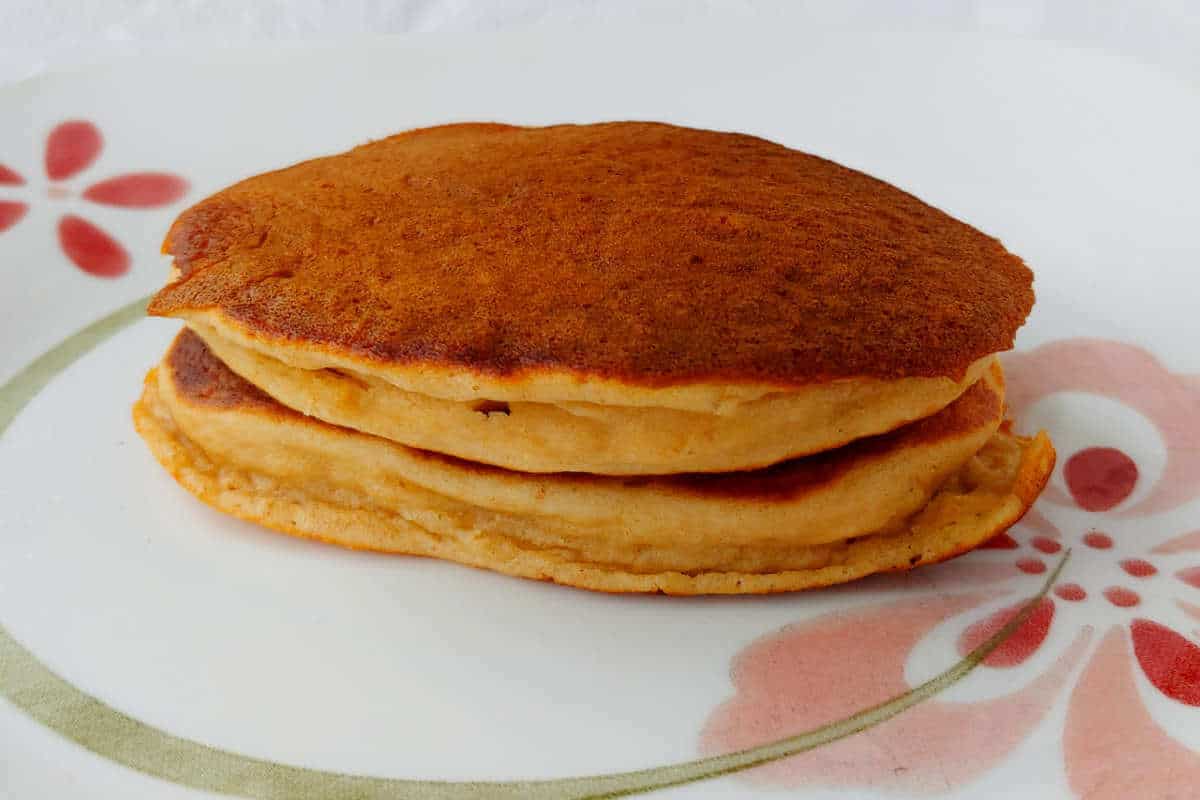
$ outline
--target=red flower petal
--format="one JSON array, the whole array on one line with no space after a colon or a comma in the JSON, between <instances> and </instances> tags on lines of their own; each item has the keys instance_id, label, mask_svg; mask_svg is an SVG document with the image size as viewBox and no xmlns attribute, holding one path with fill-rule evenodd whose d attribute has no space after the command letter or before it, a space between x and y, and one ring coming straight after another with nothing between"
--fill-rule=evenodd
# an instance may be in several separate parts
<instances>
[{"instance_id":1,"label":"red flower petal","mask_svg":"<svg viewBox=\"0 0 1200 800\"><path fill-rule=\"evenodd\" d=\"M1015 549L1019 547L1019 543L1008 533L1000 533L987 540L977 547L980 549Z\"/></svg>"},{"instance_id":2,"label":"red flower petal","mask_svg":"<svg viewBox=\"0 0 1200 800\"><path fill-rule=\"evenodd\" d=\"M91 122L76 120L62 122L52 130L47 139L45 155L45 167L48 177L53 180L61 180L70 178L90 165L98 156L102 148L103 141L99 131Z\"/></svg>"},{"instance_id":3,"label":"red flower petal","mask_svg":"<svg viewBox=\"0 0 1200 800\"><path fill-rule=\"evenodd\" d=\"M739 654L732 664L733 695L710 716L700 737L700 750L706 754L732 751L805 730L852 714L912 688L904 672L914 647L937 625L987 599L987 595L931 595L817 616L758 639ZM1013 686L1008 694L986 700L956 701L929 700L878 726L811 751L756 768L744 775L752 781L809 791L821 785L842 788L846 797L883 793L927 797L945 793L988 773L1028 737L1049 711L1089 643L1090 631L1084 628L1056 661L1023 686Z\"/></svg>"},{"instance_id":4,"label":"red flower petal","mask_svg":"<svg viewBox=\"0 0 1200 800\"><path fill-rule=\"evenodd\" d=\"M16 186L23 185L25 182L22 176L7 166L0 164L0 185L12 185Z\"/></svg>"},{"instance_id":5,"label":"red flower petal","mask_svg":"<svg viewBox=\"0 0 1200 800\"><path fill-rule=\"evenodd\" d=\"M1022 558L1017 561L1016 565L1018 569L1029 574L1040 574L1046 572L1046 564L1037 558Z\"/></svg>"},{"instance_id":6,"label":"red flower petal","mask_svg":"<svg viewBox=\"0 0 1200 800\"><path fill-rule=\"evenodd\" d=\"M130 263L129 255L121 245L102 230L86 220L74 215L65 215L60 221L58 227L59 242L64 252L76 266L87 273L101 277L117 277L128 271Z\"/></svg>"},{"instance_id":7,"label":"red flower petal","mask_svg":"<svg viewBox=\"0 0 1200 800\"><path fill-rule=\"evenodd\" d=\"M993 667L1009 667L1018 665L1031 656L1048 636L1056 605L1048 598L1043 598L1034 608L1024 623L981 663ZM1001 610L969 627L959 638L958 647L960 654L965 655L993 636L1018 613L1025 603L1021 603Z\"/></svg>"},{"instance_id":8,"label":"red flower petal","mask_svg":"<svg viewBox=\"0 0 1200 800\"><path fill-rule=\"evenodd\" d=\"M1141 599L1139 593L1120 586L1110 586L1103 590L1103 595L1109 602L1115 606L1123 608L1127 608L1135 606L1139 604Z\"/></svg>"},{"instance_id":9,"label":"red flower petal","mask_svg":"<svg viewBox=\"0 0 1200 800\"><path fill-rule=\"evenodd\" d=\"M1108 511L1131 495L1138 478L1138 469L1134 461L1123 452L1114 448L1103 448L1091 447L1075 453L1065 465L1064 476L1071 494L1079 506L1088 511Z\"/></svg>"},{"instance_id":10,"label":"red flower petal","mask_svg":"<svg viewBox=\"0 0 1200 800\"><path fill-rule=\"evenodd\" d=\"M1132 637L1137 658L1150 682L1167 696L1191 706L1200 706L1200 648L1179 634L1160 624L1144 619L1136 619L1131 626Z\"/></svg>"},{"instance_id":11,"label":"red flower petal","mask_svg":"<svg viewBox=\"0 0 1200 800\"><path fill-rule=\"evenodd\" d=\"M1038 536L1031 541L1033 547L1043 553L1049 554L1058 553L1061 549L1061 545L1056 541L1047 537Z\"/></svg>"},{"instance_id":12,"label":"red flower petal","mask_svg":"<svg viewBox=\"0 0 1200 800\"><path fill-rule=\"evenodd\" d=\"M1087 591L1077 583L1071 582L1057 586L1054 591L1057 596L1064 600L1072 602L1079 602L1087 599Z\"/></svg>"},{"instance_id":13,"label":"red flower petal","mask_svg":"<svg viewBox=\"0 0 1200 800\"><path fill-rule=\"evenodd\" d=\"M12 201L0 201L0 233L13 226L22 219L28 210L28 206L24 203Z\"/></svg>"},{"instance_id":14,"label":"red flower petal","mask_svg":"<svg viewBox=\"0 0 1200 800\"><path fill-rule=\"evenodd\" d=\"M102 204L135 208L149 208L168 204L177 200L185 194L189 185L183 178L169 173L155 172L141 172L122 175L99 182L87 188L83 194L85 199Z\"/></svg>"},{"instance_id":15,"label":"red flower petal","mask_svg":"<svg viewBox=\"0 0 1200 800\"><path fill-rule=\"evenodd\" d=\"M1158 570L1154 565L1142 559L1133 558L1122 560L1119 565L1124 569L1126 573L1134 577L1150 577L1157 574Z\"/></svg>"},{"instance_id":16,"label":"red flower petal","mask_svg":"<svg viewBox=\"0 0 1200 800\"><path fill-rule=\"evenodd\" d=\"M1160 433L1166 449L1166 459L1162 472L1141 499L1116 511L1119 517L1139 516L1167 510L1200 496L1200 427L1195 424L1197 407L1200 402L1200 382L1193 376L1172 373L1151 353L1136 346L1119 342L1090 339L1073 339L1043 345L1028 353L1006 354L1004 368L1008 376L1006 397L1013 419L1020 420L1024 411L1041 398L1060 392L1083 392L1103 396L1119 402L1143 415ZM1053 503L1072 502L1070 498L1048 486L1042 497Z\"/></svg>"}]
</instances>

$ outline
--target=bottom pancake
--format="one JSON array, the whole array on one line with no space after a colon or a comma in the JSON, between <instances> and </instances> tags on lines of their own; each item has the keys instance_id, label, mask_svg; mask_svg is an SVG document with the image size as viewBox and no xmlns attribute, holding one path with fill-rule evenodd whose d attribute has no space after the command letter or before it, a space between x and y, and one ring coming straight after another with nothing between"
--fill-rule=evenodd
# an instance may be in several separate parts
<instances>
[{"instance_id":1,"label":"bottom pancake","mask_svg":"<svg viewBox=\"0 0 1200 800\"><path fill-rule=\"evenodd\" d=\"M393 499L385 504L367 485L373 458L422 458L391 443L283 411L269 398L253 391L212 357L199 350L197 359L182 364L171 356L147 378L145 391L134 412L136 426L159 460L185 488L219 510L289 533L358 548L435 557L514 575L610 592L660 592L686 595L778 592L827 586L882 571L902 570L947 559L969 550L1016 522L1037 496L1053 465L1054 451L1045 435L1026 440L1002 429L990 435L974 455L949 472L926 502L884 532L811 543L789 539L789 531L781 528L774 540L728 544L727 548L693 549L691 562L665 568L636 532L617 528L605 533L607 558L597 558L576 547L548 545L560 532L537 529L553 519L508 514L392 479L387 489ZM300 460L320 464L331 456L322 450L321 437L334 435L366 456L361 465L363 487L297 479L294 464ZM476 475L465 465L448 464L438 468L459 471L499 490L504 481L524 480L518 473ZM279 436L265 439L261 430L245 441L248 457L238 458L238 430L266 426ZM573 480L548 491L579 495L593 488ZM617 481L607 491L645 492L649 489ZM182 420L207 439L205 447L188 435ZM855 504L865 509L875 500L868 494ZM768 505L777 501L765 496L753 502ZM221 420L221 427L205 427L211 420ZM825 469L818 471L822 480L831 480Z\"/></svg>"}]
</instances>

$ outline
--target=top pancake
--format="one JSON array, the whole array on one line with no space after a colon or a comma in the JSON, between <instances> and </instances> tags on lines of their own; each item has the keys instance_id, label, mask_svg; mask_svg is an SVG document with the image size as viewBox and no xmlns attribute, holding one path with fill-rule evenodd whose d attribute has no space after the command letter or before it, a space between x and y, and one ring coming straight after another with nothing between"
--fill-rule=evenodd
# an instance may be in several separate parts
<instances>
[{"instance_id":1,"label":"top pancake","mask_svg":"<svg viewBox=\"0 0 1200 800\"><path fill-rule=\"evenodd\" d=\"M174 255L178 277L153 298L150 313L205 320L300 366L352 365L402 384L406 377L459 382L449 396L504 395L520 384L571 387L566 396L603 402L613 394L579 392L589 385L638 391L694 386L787 389L842 379L959 378L976 359L1009 348L1033 301L1030 271L997 241L894 187L849 168L754 137L645 122L538 128L466 123L412 131L241 182L186 210L171 228L163 249Z\"/></svg>"}]
</instances>

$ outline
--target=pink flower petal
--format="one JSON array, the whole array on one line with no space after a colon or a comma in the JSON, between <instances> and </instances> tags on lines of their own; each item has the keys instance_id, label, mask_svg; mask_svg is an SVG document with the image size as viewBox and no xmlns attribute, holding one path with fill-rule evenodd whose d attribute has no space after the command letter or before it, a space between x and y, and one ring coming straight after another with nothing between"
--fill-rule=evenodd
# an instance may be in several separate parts
<instances>
[{"instance_id":1,"label":"pink flower petal","mask_svg":"<svg viewBox=\"0 0 1200 800\"><path fill-rule=\"evenodd\" d=\"M1200 606L1195 605L1181 600L1176 600L1175 603L1182 611L1193 619L1200 620Z\"/></svg>"},{"instance_id":2,"label":"pink flower petal","mask_svg":"<svg viewBox=\"0 0 1200 800\"><path fill-rule=\"evenodd\" d=\"M21 175L5 165L0 164L0 185L20 186L26 183Z\"/></svg>"},{"instance_id":3,"label":"pink flower petal","mask_svg":"<svg viewBox=\"0 0 1200 800\"><path fill-rule=\"evenodd\" d=\"M1200 495L1200 424L1195 411L1200 401L1200 381L1193 376L1171 373L1152 354L1136 346L1114 341L1087 339L1072 339L1047 344L1025 353L1009 354L1004 361L1008 402L1016 419L1041 398L1060 392L1085 392L1102 395L1121 402L1142 414L1159 430L1166 445L1167 460L1161 475L1147 494L1135 504L1112 512L1122 517L1143 515L1168 510ZM1042 495L1045 500L1057 503L1071 501L1051 485Z\"/></svg>"},{"instance_id":4,"label":"pink flower petal","mask_svg":"<svg viewBox=\"0 0 1200 800\"><path fill-rule=\"evenodd\" d=\"M1196 588L1200 588L1200 567L1190 567L1180 570L1175 573L1177 578L1191 586Z\"/></svg>"},{"instance_id":5,"label":"pink flower petal","mask_svg":"<svg viewBox=\"0 0 1200 800\"><path fill-rule=\"evenodd\" d=\"M1069 493L1061 489L1053 483L1047 483L1039 497L1039 501L1048 501L1061 506L1073 506L1074 502Z\"/></svg>"},{"instance_id":6,"label":"pink flower petal","mask_svg":"<svg viewBox=\"0 0 1200 800\"><path fill-rule=\"evenodd\" d=\"M102 230L91 223L75 215L65 215L60 221L58 227L58 239L64 252L76 266L85 272L100 277L117 277L128 271L130 263L129 255L121 245Z\"/></svg>"},{"instance_id":7,"label":"pink flower petal","mask_svg":"<svg viewBox=\"0 0 1200 800\"><path fill-rule=\"evenodd\" d=\"M1143 705L1134 677L1129 650L1122 629L1114 627L1106 636L1082 674L1070 699L1063 741L1063 749L1069 784L1075 795L1090 800L1119 800L1192 796L1200 781L1200 757L1175 741L1154 721Z\"/></svg>"},{"instance_id":8,"label":"pink flower petal","mask_svg":"<svg viewBox=\"0 0 1200 800\"><path fill-rule=\"evenodd\" d=\"M1200 530L1196 530L1176 537L1153 548L1151 552L1157 554L1168 554L1200 550Z\"/></svg>"},{"instance_id":9,"label":"pink flower petal","mask_svg":"<svg viewBox=\"0 0 1200 800\"><path fill-rule=\"evenodd\" d=\"M12 201L0 201L0 232L3 232L12 227L20 221L28 211L28 206L24 203Z\"/></svg>"},{"instance_id":10,"label":"pink flower petal","mask_svg":"<svg viewBox=\"0 0 1200 800\"><path fill-rule=\"evenodd\" d=\"M94 184L86 189L82 195L85 199L102 204L134 208L150 208L172 203L184 195L188 189L187 180L173 174L160 172L140 172L117 176Z\"/></svg>"},{"instance_id":11,"label":"pink flower petal","mask_svg":"<svg viewBox=\"0 0 1200 800\"><path fill-rule=\"evenodd\" d=\"M1200 706L1200 648L1176 632L1158 623L1143 618L1132 622L1131 630L1135 653L1144 672L1152 684L1167 696L1191 706Z\"/></svg>"},{"instance_id":12,"label":"pink flower petal","mask_svg":"<svg viewBox=\"0 0 1200 800\"><path fill-rule=\"evenodd\" d=\"M733 665L734 696L711 715L701 736L701 750L710 754L751 746L838 719L909 690L904 667L915 645L940 623L989 599L988 595L939 595L826 614L755 641L738 656ZM816 750L756 768L746 776L755 782L788 787L826 786L867 788L923 796L963 785L990 770L1022 742L1046 714L1086 648L1090 633L1084 630L1046 673L1006 696L969 704L929 700L878 726Z\"/></svg>"},{"instance_id":13,"label":"pink flower petal","mask_svg":"<svg viewBox=\"0 0 1200 800\"><path fill-rule=\"evenodd\" d=\"M102 149L103 141L99 130L90 122L78 120L62 122L52 130L47 139L45 155L45 167L47 176L52 180L62 180L72 177L93 163Z\"/></svg>"},{"instance_id":14,"label":"pink flower petal","mask_svg":"<svg viewBox=\"0 0 1200 800\"><path fill-rule=\"evenodd\" d=\"M1040 647L1048 635L1055 611L1054 602L1048 598L1043 598L1020 627L981 663L991 667L1011 667L1023 663ZM964 656L993 636L1019 612L1024 604L1018 603L999 611L967 628L960 637L958 643L959 653Z\"/></svg>"},{"instance_id":15,"label":"pink flower petal","mask_svg":"<svg viewBox=\"0 0 1200 800\"><path fill-rule=\"evenodd\" d=\"M919 593L960 590L964 586L979 587L996 583L1008 583L1014 576L1010 563L983 558L961 557L917 570L877 575L866 579L873 591ZM840 587L834 587L828 590L831 594L840 593L851 595L862 591L863 585L846 584Z\"/></svg>"},{"instance_id":16,"label":"pink flower petal","mask_svg":"<svg viewBox=\"0 0 1200 800\"><path fill-rule=\"evenodd\" d=\"M1042 514L1036 506L1028 510L1024 516L1020 519L1020 525L1044 536L1051 539L1056 539L1061 538L1061 533L1057 526Z\"/></svg>"},{"instance_id":17,"label":"pink flower petal","mask_svg":"<svg viewBox=\"0 0 1200 800\"><path fill-rule=\"evenodd\" d=\"M1071 456L1064 468L1064 476L1072 496L1080 507L1088 511L1107 511L1119 504L1132 493L1138 478L1138 469L1134 461L1122 451L1114 448L1091 447L1078 452Z\"/></svg>"}]
</instances>

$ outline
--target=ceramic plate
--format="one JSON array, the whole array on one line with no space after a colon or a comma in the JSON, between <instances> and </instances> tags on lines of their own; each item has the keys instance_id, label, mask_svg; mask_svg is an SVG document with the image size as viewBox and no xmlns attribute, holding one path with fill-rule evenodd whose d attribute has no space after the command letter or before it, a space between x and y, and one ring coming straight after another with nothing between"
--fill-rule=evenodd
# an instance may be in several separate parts
<instances>
[{"instance_id":1,"label":"ceramic plate","mask_svg":"<svg viewBox=\"0 0 1200 800\"><path fill-rule=\"evenodd\" d=\"M1200 780L1200 357L1196 304L1200 293L1200 93L1158 72L1091 51L973 37L809 34L782 24L767 32L729 27L358 42L335 46L193 53L47 77L0 91L0 680L0 787L16 798L138 797L375 798L607 797L657 790L670 797L768 797L783 789L810 797L1189 797ZM645 117L750 132L835 159L893 182L1002 239L1036 269L1038 304L1008 361L1012 411L1022 429L1050 429L1061 456L1049 490L1024 522L983 549L946 565L811 594L721 599L601 596L425 560L355 553L284 537L212 512L174 485L133 432L129 407L177 324L141 318L142 299L166 278L158 246L169 220L188 204L239 178L409 127L470 118L533 123Z\"/></svg>"}]
</instances>

